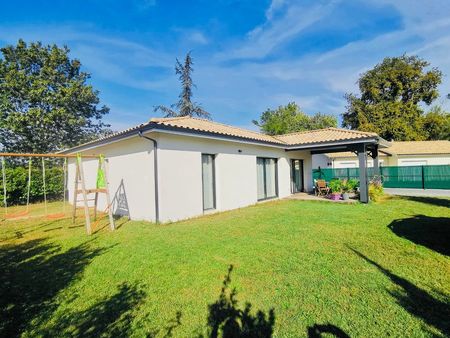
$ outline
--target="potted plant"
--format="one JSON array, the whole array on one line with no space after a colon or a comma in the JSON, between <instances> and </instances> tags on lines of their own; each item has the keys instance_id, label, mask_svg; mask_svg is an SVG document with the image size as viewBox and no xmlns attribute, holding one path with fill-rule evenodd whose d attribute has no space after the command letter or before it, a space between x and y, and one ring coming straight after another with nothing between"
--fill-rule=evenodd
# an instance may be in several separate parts
<instances>
[{"instance_id":1,"label":"potted plant","mask_svg":"<svg viewBox=\"0 0 450 338\"><path fill-rule=\"evenodd\" d=\"M350 194L352 194L355 192L358 185L358 180L354 179L350 179L348 180L344 180L342 183L342 189L343 193L342 196L343 200L347 200L350 198Z\"/></svg>"},{"instance_id":2,"label":"potted plant","mask_svg":"<svg viewBox=\"0 0 450 338\"><path fill-rule=\"evenodd\" d=\"M346 180L342 181L342 199L345 200L349 200L349 192L351 191L352 187L351 188L351 183L349 183L349 180Z\"/></svg>"},{"instance_id":3,"label":"potted plant","mask_svg":"<svg viewBox=\"0 0 450 338\"><path fill-rule=\"evenodd\" d=\"M342 183L340 179L334 179L330 181L329 185L331 192L330 199L335 200L340 200L342 191Z\"/></svg>"}]
</instances>

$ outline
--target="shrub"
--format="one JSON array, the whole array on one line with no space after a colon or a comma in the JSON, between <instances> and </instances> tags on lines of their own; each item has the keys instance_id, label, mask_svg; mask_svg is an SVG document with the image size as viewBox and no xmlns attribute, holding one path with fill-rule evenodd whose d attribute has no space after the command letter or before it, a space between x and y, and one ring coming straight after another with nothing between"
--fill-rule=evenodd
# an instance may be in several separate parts
<instances>
[{"instance_id":1,"label":"shrub","mask_svg":"<svg viewBox=\"0 0 450 338\"><path fill-rule=\"evenodd\" d=\"M28 168L23 166L15 166L5 168L6 179L7 201L8 205L25 204L27 200L28 180ZM62 167L53 166L53 167L46 168L46 195L48 200L60 198L63 196L64 185L63 178L64 175ZM44 197L44 193L42 172L42 168L33 168L31 174L30 197L30 202L36 202L43 201ZM4 192L3 187L3 178L0 174L0 205L3 206L3 196Z\"/></svg>"},{"instance_id":2,"label":"shrub","mask_svg":"<svg viewBox=\"0 0 450 338\"><path fill-rule=\"evenodd\" d=\"M342 181L339 179L332 179L329 184L329 186L331 190L332 193L341 193L342 191Z\"/></svg>"},{"instance_id":3,"label":"shrub","mask_svg":"<svg viewBox=\"0 0 450 338\"><path fill-rule=\"evenodd\" d=\"M378 201L382 197L384 193L383 188L381 181L382 180L374 179L371 181L370 181L368 189L369 195L370 200L374 201Z\"/></svg>"},{"instance_id":4,"label":"shrub","mask_svg":"<svg viewBox=\"0 0 450 338\"><path fill-rule=\"evenodd\" d=\"M352 192L356 191L357 188L359 184L359 181L358 180L353 178L354 179L349 179L347 182L347 184L350 190L348 190Z\"/></svg>"},{"instance_id":5,"label":"shrub","mask_svg":"<svg viewBox=\"0 0 450 338\"><path fill-rule=\"evenodd\" d=\"M342 181L342 191L345 192L353 192L355 191L357 186L359 182L355 179L350 179L348 180L346 179Z\"/></svg>"}]
</instances>

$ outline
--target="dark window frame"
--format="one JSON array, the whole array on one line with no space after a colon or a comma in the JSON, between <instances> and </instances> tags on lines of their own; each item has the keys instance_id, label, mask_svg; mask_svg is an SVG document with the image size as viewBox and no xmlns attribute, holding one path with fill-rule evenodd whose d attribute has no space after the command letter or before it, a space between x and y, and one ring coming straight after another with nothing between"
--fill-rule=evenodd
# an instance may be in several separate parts
<instances>
[{"instance_id":1,"label":"dark window frame","mask_svg":"<svg viewBox=\"0 0 450 338\"><path fill-rule=\"evenodd\" d=\"M258 163L258 159L262 159L264 162L263 168L264 188L264 195L265 197L261 199L257 197L257 201L262 201L279 198L278 174L278 158L257 156L256 159ZM271 196L267 196L267 191L266 170L266 161L269 160L274 160L275 162L275 195Z\"/></svg>"},{"instance_id":2,"label":"dark window frame","mask_svg":"<svg viewBox=\"0 0 450 338\"><path fill-rule=\"evenodd\" d=\"M202 205L203 211L205 211L216 210L217 206L216 199L216 165L215 167L216 154L206 153L201 153L201 162L202 170L201 174L202 186ZM203 177L203 156L211 156L212 158L212 177L213 183L212 181L213 189L213 206L214 207L205 209L204 191L205 187L205 183Z\"/></svg>"}]
</instances>

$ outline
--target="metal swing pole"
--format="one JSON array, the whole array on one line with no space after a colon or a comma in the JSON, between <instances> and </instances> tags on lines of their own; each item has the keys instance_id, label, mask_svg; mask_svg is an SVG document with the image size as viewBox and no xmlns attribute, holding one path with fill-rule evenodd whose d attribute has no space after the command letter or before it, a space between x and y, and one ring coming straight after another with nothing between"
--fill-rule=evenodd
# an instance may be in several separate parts
<instances>
[{"instance_id":1,"label":"metal swing pole","mask_svg":"<svg viewBox=\"0 0 450 338\"><path fill-rule=\"evenodd\" d=\"M44 202L45 210L45 214L47 217L48 213L47 203L46 192L46 184L45 167L45 158L42 158L42 168L43 186Z\"/></svg>"},{"instance_id":2,"label":"metal swing pole","mask_svg":"<svg viewBox=\"0 0 450 338\"><path fill-rule=\"evenodd\" d=\"M66 208L66 200L67 182L67 158L64 158L63 169L63 178L64 182L63 183L63 212L65 216Z\"/></svg>"},{"instance_id":3,"label":"metal swing pole","mask_svg":"<svg viewBox=\"0 0 450 338\"><path fill-rule=\"evenodd\" d=\"M32 160L30 156L29 160L28 177L27 198L27 204L26 211L28 214L29 210L30 195L31 185L31 178Z\"/></svg>"},{"instance_id":4,"label":"metal swing pole","mask_svg":"<svg viewBox=\"0 0 450 338\"><path fill-rule=\"evenodd\" d=\"M6 176L5 159L3 155L2 158L1 162L2 166L2 170L3 188L3 199L5 212L5 216L8 212L7 205L7 193L6 180Z\"/></svg>"}]
</instances>

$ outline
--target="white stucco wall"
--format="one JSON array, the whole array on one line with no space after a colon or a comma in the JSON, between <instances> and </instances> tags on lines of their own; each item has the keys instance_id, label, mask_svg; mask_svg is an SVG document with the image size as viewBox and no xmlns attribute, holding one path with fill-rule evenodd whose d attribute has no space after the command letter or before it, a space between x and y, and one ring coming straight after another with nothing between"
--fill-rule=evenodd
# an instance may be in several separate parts
<instances>
[{"instance_id":1,"label":"white stucco wall","mask_svg":"<svg viewBox=\"0 0 450 338\"><path fill-rule=\"evenodd\" d=\"M312 155L312 167L313 169L322 168L326 168L331 167L331 165L327 165L333 161L330 158L324 154L315 154L317 155Z\"/></svg>"},{"instance_id":2,"label":"white stucco wall","mask_svg":"<svg viewBox=\"0 0 450 338\"><path fill-rule=\"evenodd\" d=\"M399 155L397 160L398 162L397 166L402 166L425 165L449 165L450 163L450 154L446 155L442 155L424 156L416 155L418 156L413 156Z\"/></svg>"},{"instance_id":3,"label":"white stucco wall","mask_svg":"<svg viewBox=\"0 0 450 338\"><path fill-rule=\"evenodd\" d=\"M312 180L311 176L312 162L309 151L297 152L287 152L283 149L257 145L172 134L150 133L150 136L158 141L159 216L161 222L176 221L202 215L203 211L201 153L215 154L216 202L216 211L223 211L246 206L257 203L257 180L256 157L269 157L277 159L278 179L278 197L282 198L291 194L291 159L303 159L304 171L304 186L307 191L312 190ZM104 154L109 160L109 177L111 196L114 196L122 182L125 190L131 219L155 221L154 197L153 144L148 140L136 137L83 152L89 154ZM95 187L97 160L84 160L84 169L88 188ZM72 162L69 166L69 197L72 202L74 166ZM104 199L100 199L99 209L103 210L106 205Z\"/></svg>"},{"instance_id":4,"label":"white stucco wall","mask_svg":"<svg viewBox=\"0 0 450 338\"><path fill-rule=\"evenodd\" d=\"M332 163L332 168L355 168L359 167L359 162L357 158L353 157L351 158L338 158L331 161ZM373 159L368 156L367 161L367 167L373 167ZM379 157L379 164L382 165L386 165L386 158L384 157Z\"/></svg>"},{"instance_id":5,"label":"white stucco wall","mask_svg":"<svg viewBox=\"0 0 450 338\"><path fill-rule=\"evenodd\" d=\"M215 155L216 201L216 211L223 211L246 206L257 203L257 194L256 157L262 157L277 158L278 178L278 197L282 198L291 194L291 172L290 159L304 159L304 179L305 189L312 190L311 167L311 156L309 152L287 152L283 149L226 141L208 139L186 136L159 134L158 139L158 156L160 191L159 195L160 207L160 218L162 222L173 221L203 215L202 194L202 184L201 157L202 153Z\"/></svg>"},{"instance_id":6,"label":"white stucco wall","mask_svg":"<svg viewBox=\"0 0 450 338\"><path fill-rule=\"evenodd\" d=\"M127 213L125 209L119 206L119 201L121 206L127 202L130 219L154 221L155 217L154 209L153 158L153 146L149 141L135 137L136 138L121 141L108 145L99 147L92 150L82 152L88 154L104 154L108 160L109 174L109 184L111 200L113 201L113 207L114 213L123 215ZM86 184L86 188L95 188L98 163L97 159L83 159L83 167L85 175ZM69 201L72 202L73 198L73 194L75 167L73 160L69 162L68 173ZM99 210L105 210L106 203L104 194L99 194ZM82 200L81 193L77 199ZM87 197L92 199L94 194ZM77 203L81 207L83 202ZM94 202L88 202L92 206Z\"/></svg>"}]
</instances>

